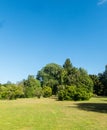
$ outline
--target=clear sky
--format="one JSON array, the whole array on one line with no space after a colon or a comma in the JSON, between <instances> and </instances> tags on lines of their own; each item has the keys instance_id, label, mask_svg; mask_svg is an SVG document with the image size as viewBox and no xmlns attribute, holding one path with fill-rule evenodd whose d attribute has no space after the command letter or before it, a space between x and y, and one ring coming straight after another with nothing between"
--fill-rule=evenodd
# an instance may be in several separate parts
<instances>
[{"instance_id":1,"label":"clear sky","mask_svg":"<svg viewBox=\"0 0 107 130\"><path fill-rule=\"evenodd\" d=\"M29 74L36 75L38 70L39 70L47 64L50 63L56 63L62 65L66 59L66 58L70 58L73 65L77 67L82 67L87 70L89 74L96 74L100 72L103 72L107 63L107 0L0 0L0 83L4 83L8 81L16 82L17 81L21 81L22 79L26 79Z\"/></svg>"}]
</instances>

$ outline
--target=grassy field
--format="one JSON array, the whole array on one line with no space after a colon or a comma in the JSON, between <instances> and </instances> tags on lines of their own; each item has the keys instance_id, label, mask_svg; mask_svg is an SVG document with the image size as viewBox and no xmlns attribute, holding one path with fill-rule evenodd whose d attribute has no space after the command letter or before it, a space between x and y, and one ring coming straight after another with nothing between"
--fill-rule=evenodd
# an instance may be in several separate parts
<instances>
[{"instance_id":1,"label":"grassy field","mask_svg":"<svg viewBox=\"0 0 107 130\"><path fill-rule=\"evenodd\" d=\"M61 102L54 99L46 99L40 98L42 99L38 99L32 98L34 99L19 99L11 101L0 101L0 130L107 130L107 98L93 98L89 101L76 102L70 101L65 101Z\"/></svg>"}]
</instances>

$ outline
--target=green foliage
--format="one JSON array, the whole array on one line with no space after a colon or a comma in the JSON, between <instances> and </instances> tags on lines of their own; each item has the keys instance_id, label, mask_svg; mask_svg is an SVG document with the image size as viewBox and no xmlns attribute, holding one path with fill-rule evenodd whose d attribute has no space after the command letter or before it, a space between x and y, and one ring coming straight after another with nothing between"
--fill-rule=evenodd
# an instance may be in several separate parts
<instances>
[{"instance_id":1,"label":"green foliage","mask_svg":"<svg viewBox=\"0 0 107 130\"><path fill-rule=\"evenodd\" d=\"M93 93L92 92L88 92L82 87L76 89L76 93L74 97L74 100L77 100L75 101L80 100L89 100L93 95Z\"/></svg>"},{"instance_id":2,"label":"green foliage","mask_svg":"<svg viewBox=\"0 0 107 130\"><path fill-rule=\"evenodd\" d=\"M100 83L101 81L102 87L102 94L103 96L107 96L107 64L105 67L105 71L104 72L99 74L98 76L99 78Z\"/></svg>"},{"instance_id":3,"label":"green foliage","mask_svg":"<svg viewBox=\"0 0 107 130\"><path fill-rule=\"evenodd\" d=\"M80 68L79 71L80 75L79 76L79 81L77 86L81 86L85 88L84 89L88 92L91 92L92 94L93 90L93 82L89 75L88 74L83 68Z\"/></svg>"},{"instance_id":4,"label":"green foliage","mask_svg":"<svg viewBox=\"0 0 107 130\"><path fill-rule=\"evenodd\" d=\"M23 97L27 98L32 97L38 96L36 97L40 98L42 94L42 90L41 85L39 81L40 80L35 79L34 76L30 75L29 75L27 79L22 81L22 82L17 83L19 84L13 84L10 82L5 83L7 84L1 85L0 86L0 99L9 99L9 100Z\"/></svg>"},{"instance_id":5,"label":"green foliage","mask_svg":"<svg viewBox=\"0 0 107 130\"><path fill-rule=\"evenodd\" d=\"M92 97L92 93L91 92L87 92L83 86L82 88L82 86L78 88L79 87L73 86L65 86L65 88L64 89L60 89L58 93L58 99L61 100L76 100L74 101L79 100L88 100Z\"/></svg>"},{"instance_id":6,"label":"green foliage","mask_svg":"<svg viewBox=\"0 0 107 130\"><path fill-rule=\"evenodd\" d=\"M39 98L41 97L43 92L42 93L42 88L41 87L37 87L35 90L35 96Z\"/></svg>"},{"instance_id":7,"label":"green foliage","mask_svg":"<svg viewBox=\"0 0 107 130\"><path fill-rule=\"evenodd\" d=\"M65 95L65 91L64 90L60 90L58 93L58 99L61 101L63 101L65 96L63 95Z\"/></svg>"},{"instance_id":8,"label":"green foliage","mask_svg":"<svg viewBox=\"0 0 107 130\"><path fill-rule=\"evenodd\" d=\"M32 97L35 97L36 92L36 88L41 87L39 80L35 79L35 77L31 75L29 75L27 80L24 80L23 83L24 87L23 85L24 89L24 97L28 98Z\"/></svg>"},{"instance_id":9,"label":"green foliage","mask_svg":"<svg viewBox=\"0 0 107 130\"><path fill-rule=\"evenodd\" d=\"M65 63L64 63L63 67L60 66L56 64L49 64L44 67L39 71L37 75L37 79L41 81L42 87L47 86L49 86L52 90L52 94L57 94L58 92L58 96L59 100L83 100L88 99L92 96L90 96L93 91L93 82L91 78L90 78L88 74L83 68L79 68L73 67L72 63L71 63L70 59L66 59ZM63 88L62 90L61 87ZM63 87L61 86L65 86Z\"/></svg>"},{"instance_id":10,"label":"green foliage","mask_svg":"<svg viewBox=\"0 0 107 130\"><path fill-rule=\"evenodd\" d=\"M4 86L1 86L0 89L0 98L3 99L9 99L10 100L22 97L24 93L23 92L23 88L15 85L16 84L8 84Z\"/></svg>"},{"instance_id":11,"label":"green foliage","mask_svg":"<svg viewBox=\"0 0 107 130\"><path fill-rule=\"evenodd\" d=\"M93 89L93 93L96 95L100 95L99 96L103 95L104 87L100 80L99 81L99 77L96 75L89 75L92 80L94 85Z\"/></svg>"},{"instance_id":12,"label":"green foliage","mask_svg":"<svg viewBox=\"0 0 107 130\"><path fill-rule=\"evenodd\" d=\"M69 60L66 60L64 66L63 64L64 68L65 74L63 77L65 78L63 78L64 84L65 85L71 86L74 85L78 87L81 86L85 88L86 90L90 92L91 91L92 93L93 89L93 82L91 78L90 78L88 74L83 68L79 68L79 69L75 67L74 68Z\"/></svg>"},{"instance_id":13,"label":"green foliage","mask_svg":"<svg viewBox=\"0 0 107 130\"><path fill-rule=\"evenodd\" d=\"M88 100L92 95L92 93L99 95L107 95L107 65L104 72L98 76L92 75L89 76L87 72L87 71L82 68L77 68L73 66L70 60L71 59L66 59L63 65L64 66L61 66L57 64L54 63L48 64L39 71L38 71L36 79L33 75L29 75L27 79L17 84L12 84L10 81L3 85L0 84L0 98L3 99L14 99L18 97L22 97L29 98L37 96L39 98L43 95L44 97L48 97L52 95L52 94L57 95L59 100ZM94 85L94 89L93 87Z\"/></svg>"},{"instance_id":14,"label":"green foliage","mask_svg":"<svg viewBox=\"0 0 107 130\"><path fill-rule=\"evenodd\" d=\"M53 63L49 64L48 64L39 71L37 75L37 79L40 80L42 87L46 86L50 86L52 89L52 93L55 94L57 93L57 88L58 90L57 86L60 84L61 80L61 73L62 67L60 65Z\"/></svg>"},{"instance_id":15,"label":"green foliage","mask_svg":"<svg viewBox=\"0 0 107 130\"><path fill-rule=\"evenodd\" d=\"M64 64L63 67L67 72L70 72L73 67L71 62L69 58L67 59L66 60Z\"/></svg>"},{"instance_id":16,"label":"green foliage","mask_svg":"<svg viewBox=\"0 0 107 130\"><path fill-rule=\"evenodd\" d=\"M59 89L58 95L58 99L61 100L86 100L90 99L91 95L92 97L93 89L93 82L91 78L90 78L88 74L83 68L79 68L79 69L75 67L73 67L69 59L67 59L64 64L63 66L64 68L64 73L65 75L63 77L63 82L64 80L63 84L66 86L61 89L63 90ZM58 87L60 88L62 87Z\"/></svg>"},{"instance_id":17,"label":"green foliage","mask_svg":"<svg viewBox=\"0 0 107 130\"><path fill-rule=\"evenodd\" d=\"M47 98L48 97L52 96L52 91L51 87L45 86L43 89L43 97Z\"/></svg>"}]
</instances>

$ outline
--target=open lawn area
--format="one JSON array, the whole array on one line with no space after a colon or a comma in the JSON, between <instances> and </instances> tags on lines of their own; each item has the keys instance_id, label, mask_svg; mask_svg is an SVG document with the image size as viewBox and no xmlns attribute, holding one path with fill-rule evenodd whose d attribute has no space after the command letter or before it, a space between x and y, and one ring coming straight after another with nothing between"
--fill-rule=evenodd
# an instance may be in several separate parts
<instances>
[{"instance_id":1,"label":"open lawn area","mask_svg":"<svg viewBox=\"0 0 107 130\"><path fill-rule=\"evenodd\" d=\"M0 103L0 130L107 130L107 98L104 98L100 97L98 98L93 98L88 101L81 101L77 102L71 101L56 101L55 99L49 98L43 99L45 98L38 99L34 98L30 99L20 99L8 101L9 100L1 100Z\"/></svg>"}]
</instances>

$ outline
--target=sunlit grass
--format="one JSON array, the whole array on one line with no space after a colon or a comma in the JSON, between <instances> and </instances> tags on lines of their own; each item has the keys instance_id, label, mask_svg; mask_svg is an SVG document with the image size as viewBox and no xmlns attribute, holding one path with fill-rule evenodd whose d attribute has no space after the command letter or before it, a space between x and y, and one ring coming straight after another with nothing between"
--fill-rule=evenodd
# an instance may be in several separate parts
<instances>
[{"instance_id":1,"label":"sunlit grass","mask_svg":"<svg viewBox=\"0 0 107 130\"><path fill-rule=\"evenodd\" d=\"M89 101L76 102L70 101L66 101L60 102L62 101L57 101L54 99L43 99L45 98L38 99L32 98L34 99L21 99L10 101L6 100L2 101L0 101L0 130L107 130L107 98L103 98L99 97L101 98L93 98ZM98 107L102 106L100 105L104 105L104 111L101 111L103 110L97 108ZM97 103L97 107L96 108L96 103ZM89 105L87 108L87 104ZM89 109L92 108L94 109Z\"/></svg>"}]
</instances>

